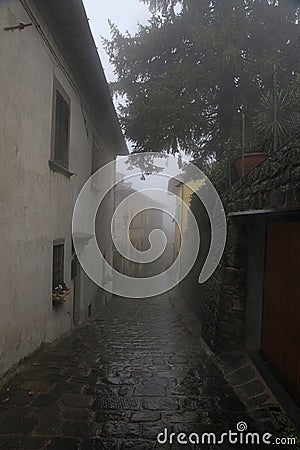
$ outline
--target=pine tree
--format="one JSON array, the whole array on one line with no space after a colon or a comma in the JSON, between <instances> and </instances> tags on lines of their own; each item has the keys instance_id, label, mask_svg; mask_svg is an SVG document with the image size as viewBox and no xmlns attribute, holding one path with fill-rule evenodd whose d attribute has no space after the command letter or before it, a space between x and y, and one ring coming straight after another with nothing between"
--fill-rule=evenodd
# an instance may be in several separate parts
<instances>
[{"instance_id":1,"label":"pine tree","mask_svg":"<svg viewBox=\"0 0 300 450\"><path fill-rule=\"evenodd\" d=\"M115 25L111 23L111 39L104 41L106 50L115 69L118 81L112 85L114 91L126 97L125 103L119 107L120 117L128 139L132 140L137 151L158 151L175 152L179 149L203 159L222 158L225 141L229 139L238 140L240 135L240 110L250 118L256 110L262 90L272 87L272 75L274 63L280 68L280 83L285 86L294 82L300 70L299 57L299 8L294 1L248 0L184 0L180 2L173 0L143 0L153 13L147 26L140 26L136 35L122 34ZM256 134L248 121L248 134Z\"/></svg>"}]
</instances>

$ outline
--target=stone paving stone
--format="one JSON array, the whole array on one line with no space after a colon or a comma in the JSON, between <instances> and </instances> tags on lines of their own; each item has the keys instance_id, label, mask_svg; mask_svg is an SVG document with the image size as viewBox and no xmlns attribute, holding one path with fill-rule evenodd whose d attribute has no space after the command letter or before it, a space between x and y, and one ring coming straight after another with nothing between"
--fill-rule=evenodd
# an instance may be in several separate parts
<instances>
[{"instance_id":1,"label":"stone paving stone","mask_svg":"<svg viewBox=\"0 0 300 450\"><path fill-rule=\"evenodd\" d=\"M120 450L122 445L122 442L112 438L108 439L103 439L98 438L100 439L86 439L80 444L78 448L81 450Z\"/></svg>"},{"instance_id":2,"label":"stone paving stone","mask_svg":"<svg viewBox=\"0 0 300 450\"><path fill-rule=\"evenodd\" d=\"M228 378L231 383L235 385L240 385L248 382L252 380L256 376L251 368L246 366L233 372L228 375Z\"/></svg>"},{"instance_id":3,"label":"stone paving stone","mask_svg":"<svg viewBox=\"0 0 300 450\"><path fill-rule=\"evenodd\" d=\"M142 437L146 439L153 440L153 437L159 436L157 435L162 432L165 425L163 427L162 424L157 422L151 423L147 423L147 422L142 425ZM170 433L174 431L174 427L172 425L168 424L168 429Z\"/></svg>"},{"instance_id":4,"label":"stone paving stone","mask_svg":"<svg viewBox=\"0 0 300 450\"><path fill-rule=\"evenodd\" d=\"M136 422L151 422L160 420L160 416L161 417L160 413L155 412L151 412L144 411L140 412L134 413L131 415L131 421Z\"/></svg>"},{"instance_id":5,"label":"stone paving stone","mask_svg":"<svg viewBox=\"0 0 300 450\"><path fill-rule=\"evenodd\" d=\"M134 388L133 387L125 386L121 386L118 393L121 396L132 396L134 391Z\"/></svg>"},{"instance_id":6,"label":"stone paving stone","mask_svg":"<svg viewBox=\"0 0 300 450\"><path fill-rule=\"evenodd\" d=\"M11 406L27 406L33 402L34 398L34 396L29 393L31 391L20 389L14 389L16 390L11 390L7 393L7 397L5 398L9 399L6 403Z\"/></svg>"},{"instance_id":7,"label":"stone paving stone","mask_svg":"<svg viewBox=\"0 0 300 450\"><path fill-rule=\"evenodd\" d=\"M33 399L32 406L35 407L48 407L53 406L56 404L60 397L60 395L54 392L37 396Z\"/></svg>"},{"instance_id":8,"label":"stone paving stone","mask_svg":"<svg viewBox=\"0 0 300 450\"><path fill-rule=\"evenodd\" d=\"M131 412L129 411L125 411L119 410L121 411L115 410L109 411L105 411L101 411L96 413L96 421L100 422L105 423L109 421L129 421L129 416L130 418Z\"/></svg>"},{"instance_id":9,"label":"stone paving stone","mask_svg":"<svg viewBox=\"0 0 300 450\"><path fill-rule=\"evenodd\" d=\"M201 389L197 387L193 386L187 387L189 386L176 386L170 389L170 394L174 396L197 396L201 394Z\"/></svg>"},{"instance_id":10,"label":"stone paving stone","mask_svg":"<svg viewBox=\"0 0 300 450\"><path fill-rule=\"evenodd\" d=\"M53 383L46 381L48 380L42 379L30 379L25 381L24 381L20 387L20 388L25 390L28 391L43 392L47 392L53 385Z\"/></svg>"},{"instance_id":11,"label":"stone paving stone","mask_svg":"<svg viewBox=\"0 0 300 450\"><path fill-rule=\"evenodd\" d=\"M0 448L3 449L21 448L24 438L21 436L16 436L5 435L1 436L0 437Z\"/></svg>"},{"instance_id":12,"label":"stone paving stone","mask_svg":"<svg viewBox=\"0 0 300 450\"><path fill-rule=\"evenodd\" d=\"M124 421L118 422L113 421L109 421L105 423L105 424L102 432L103 436L112 437L116 437L125 439L137 437L140 437L140 428L139 424L133 423L125 423Z\"/></svg>"},{"instance_id":13,"label":"stone paving stone","mask_svg":"<svg viewBox=\"0 0 300 450\"><path fill-rule=\"evenodd\" d=\"M89 386L85 388L85 392L89 395L94 396L101 396L105 397L112 396L117 396L120 391L121 388L118 387L105 385L101 384L98 384L93 386L89 385ZM129 389L128 387L125 388ZM132 390L133 392L133 387Z\"/></svg>"},{"instance_id":14,"label":"stone paving stone","mask_svg":"<svg viewBox=\"0 0 300 450\"><path fill-rule=\"evenodd\" d=\"M22 448L25 449L36 449L40 450L41 448L45 448L47 444L50 441L46 438L42 437L29 436L25 436L22 440Z\"/></svg>"},{"instance_id":15,"label":"stone paving stone","mask_svg":"<svg viewBox=\"0 0 300 450\"><path fill-rule=\"evenodd\" d=\"M145 441L135 440L137 441L129 441L125 442L122 446L122 450L130 449L133 450L146 450L153 449L153 445L151 442Z\"/></svg>"},{"instance_id":16,"label":"stone paving stone","mask_svg":"<svg viewBox=\"0 0 300 450\"><path fill-rule=\"evenodd\" d=\"M186 357L180 356L174 356L169 359L169 363L175 365L173 364L183 365L187 364L188 361L187 361Z\"/></svg>"},{"instance_id":17,"label":"stone paving stone","mask_svg":"<svg viewBox=\"0 0 300 450\"><path fill-rule=\"evenodd\" d=\"M89 396L82 394L83 395L77 394L65 394L60 400L64 406L68 407L77 408L82 408L86 407L91 406L93 402L93 398Z\"/></svg>"},{"instance_id":18,"label":"stone paving stone","mask_svg":"<svg viewBox=\"0 0 300 450\"><path fill-rule=\"evenodd\" d=\"M32 417L28 417L30 410L28 407L13 407L1 412L0 421L0 435L8 433L11 434L27 435L33 430L35 423L34 419Z\"/></svg>"},{"instance_id":19,"label":"stone paving stone","mask_svg":"<svg viewBox=\"0 0 300 450\"><path fill-rule=\"evenodd\" d=\"M261 394L265 392L265 389L261 381L257 380L253 380L251 381L246 383L236 388L236 390L240 392L242 396L251 397Z\"/></svg>"},{"instance_id":20,"label":"stone paving stone","mask_svg":"<svg viewBox=\"0 0 300 450\"><path fill-rule=\"evenodd\" d=\"M149 370L141 369L133 369L135 370L131 370L130 376L134 378L141 378L142 380L153 377L153 375L152 371L148 369Z\"/></svg>"},{"instance_id":21,"label":"stone paving stone","mask_svg":"<svg viewBox=\"0 0 300 450\"><path fill-rule=\"evenodd\" d=\"M51 391L51 392L55 391L53 392L64 394L82 394L86 393L85 390L87 389L87 385L82 383L78 383L74 381L72 380L74 379L70 379L67 381L63 380L65 381L59 383L58 387Z\"/></svg>"},{"instance_id":22,"label":"stone paving stone","mask_svg":"<svg viewBox=\"0 0 300 450\"><path fill-rule=\"evenodd\" d=\"M80 421L86 421L90 419L91 421L94 417L94 412L89 409L81 409L75 408L77 409L66 408L68 409L62 409L60 413L62 418L67 420Z\"/></svg>"},{"instance_id":23,"label":"stone paving stone","mask_svg":"<svg viewBox=\"0 0 300 450\"><path fill-rule=\"evenodd\" d=\"M46 408L41 408L37 409L32 412L32 416L35 422L35 426L33 432L34 434L41 435L51 435L60 434L61 422L59 417L60 413L59 409L54 407L50 408L48 407Z\"/></svg>"},{"instance_id":24,"label":"stone paving stone","mask_svg":"<svg viewBox=\"0 0 300 450\"><path fill-rule=\"evenodd\" d=\"M258 394L258 395L253 397L249 399L249 404L250 406L254 406L261 405L268 401L270 397L268 393L261 393L263 394Z\"/></svg>"},{"instance_id":25,"label":"stone paving stone","mask_svg":"<svg viewBox=\"0 0 300 450\"><path fill-rule=\"evenodd\" d=\"M123 410L136 410L140 408L140 405L139 400L134 397L125 397L121 396L123 397L100 397L96 399L94 405L92 406L96 409L102 409Z\"/></svg>"},{"instance_id":26,"label":"stone paving stone","mask_svg":"<svg viewBox=\"0 0 300 450\"><path fill-rule=\"evenodd\" d=\"M50 443L46 447L47 450L78 450L79 445L79 441L76 439L61 437L56 437L52 439L49 439Z\"/></svg>"},{"instance_id":27,"label":"stone paving stone","mask_svg":"<svg viewBox=\"0 0 300 450\"><path fill-rule=\"evenodd\" d=\"M179 402L177 398L173 397L152 397L148 398L143 399L143 407L147 410L158 410L162 411L169 410L174 410L178 409L179 406Z\"/></svg>"},{"instance_id":28,"label":"stone paving stone","mask_svg":"<svg viewBox=\"0 0 300 450\"><path fill-rule=\"evenodd\" d=\"M149 397L155 396L159 396L164 397L166 394L166 389L164 386L160 386L155 383L151 384L143 385L137 387L135 390L135 395L140 396L151 396Z\"/></svg>"},{"instance_id":29,"label":"stone paving stone","mask_svg":"<svg viewBox=\"0 0 300 450\"><path fill-rule=\"evenodd\" d=\"M231 372L238 369L248 362L244 354L228 353L224 357L224 362L222 366L225 373Z\"/></svg>"},{"instance_id":30,"label":"stone paving stone","mask_svg":"<svg viewBox=\"0 0 300 450\"><path fill-rule=\"evenodd\" d=\"M192 411L183 411L185 412L173 413L164 413L162 416L163 421L167 423L203 423L203 417L200 412Z\"/></svg>"},{"instance_id":31,"label":"stone paving stone","mask_svg":"<svg viewBox=\"0 0 300 450\"><path fill-rule=\"evenodd\" d=\"M199 336L199 325L197 320L173 292L159 297L146 300L114 298L103 309L100 315L88 321L85 325L75 329L70 335L59 340L57 344L34 354L15 377L9 379L0 392L0 449L24 450L29 449L52 450L114 450L129 449L146 450L150 449L213 448L206 445L201 446L158 444L157 435L167 428L169 433L196 432L224 432L236 428L236 424L243 419L254 432L256 424L248 415L244 407L224 378L214 359ZM251 396L260 396L260 386L250 383L245 386ZM250 374L244 371L233 375L246 377ZM237 363L233 354L230 364Z\"/></svg>"},{"instance_id":32,"label":"stone paving stone","mask_svg":"<svg viewBox=\"0 0 300 450\"><path fill-rule=\"evenodd\" d=\"M62 433L64 436L85 438L97 436L101 433L103 426L98 423L91 422L87 421L65 421L62 426Z\"/></svg>"},{"instance_id":33,"label":"stone paving stone","mask_svg":"<svg viewBox=\"0 0 300 450\"><path fill-rule=\"evenodd\" d=\"M134 385L135 383L135 381L133 379L129 378L114 376L116 377L109 376L111 377L107 377L105 380L108 384L119 385L124 385L122 384L129 385Z\"/></svg>"}]
</instances>

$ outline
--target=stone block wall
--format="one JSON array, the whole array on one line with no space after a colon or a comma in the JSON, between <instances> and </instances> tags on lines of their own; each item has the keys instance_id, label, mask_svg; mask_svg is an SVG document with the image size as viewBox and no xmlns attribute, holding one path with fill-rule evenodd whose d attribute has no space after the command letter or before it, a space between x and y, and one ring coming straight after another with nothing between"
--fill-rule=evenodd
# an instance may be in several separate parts
<instances>
[{"instance_id":1,"label":"stone block wall","mask_svg":"<svg viewBox=\"0 0 300 450\"><path fill-rule=\"evenodd\" d=\"M291 145L283 149L272 155L266 160L254 169L246 176L235 184L225 198L225 203L227 212L231 212L266 209L276 209L296 206L300 204L300 142Z\"/></svg>"},{"instance_id":2,"label":"stone block wall","mask_svg":"<svg viewBox=\"0 0 300 450\"><path fill-rule=\"evenodd\" d=\"M206 342L216 351L237 350L243 347L245 342L245 314L247 294L247 254L249 242L247 236L247 219L228 217L228 232L226 248L220 265L216 272L206 284L199 287L199 296L202 300L202 335ZM255 210L268 210L285 211L291 208L300 208L300 141L292 143L285 148L272 155L235 184L223 199L227 214L231 213Z\"/></svg>"},{"instance_id":3,"label":"stone block wall","mask_svg":"<svg viewBox=\"0 0 300 450\"><path fill-rule=\"evenodd\" d=\"M245 228L239 224L229 223L228 232L228 237L224 254L221 263L216 271L209 281L202 287L200 287L202 297L204 301L202 335L205 340L214 350L221 351L231 350L234 348L241 348L243 344L245 321L246 285L247 262L246 253L247 255Z\"/></svg>"}]
</instances>

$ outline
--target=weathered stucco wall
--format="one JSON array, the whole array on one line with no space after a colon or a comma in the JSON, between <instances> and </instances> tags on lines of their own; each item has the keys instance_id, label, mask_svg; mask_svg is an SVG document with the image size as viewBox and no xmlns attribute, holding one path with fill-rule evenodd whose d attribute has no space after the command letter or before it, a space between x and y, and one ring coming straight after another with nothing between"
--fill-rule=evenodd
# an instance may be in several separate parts
<instances>
[{"instance_id":1,"label":"weathered stucco wall","mask_svg":"<svg viewBox=\"0 0 300 450\"><path fill-rule=\"evenodd\" d=\"M31 3L32 9L38 21L60 59L62 67L57 62L34 25L23 30L5 31L4 27L31 21L18 0L0 2L0 58L1 62L0 81L1 100L0 105L0 141L1 163L0 190L1 222L0 247L0 283L1 287L0 310L0 375L23 357L37 348L42 342L51 341L72 328L73 314L73 293L65 304L53 310L51 297L52 287L52 248L54 239L65 239L65 282L72 288L71 271L72 248L71 237L71 223L73 206L80 189L91 174L92 141L95 134L102 150L103 163L113 160L113 150L108 147L86 110L69 69L40 15ZM51 147L53 86L55 76L71 100L70 160L69 169L76 174L70 178L49 169ZM87 277L83 277L84 295L81 299L80 312L81 320L87 316L87 308L99 290ZM110 216L113 204L103 218L102 233L109 233ZM108 260L111 256L110 239L106 239Z\"/></svg>"}]
</instances>

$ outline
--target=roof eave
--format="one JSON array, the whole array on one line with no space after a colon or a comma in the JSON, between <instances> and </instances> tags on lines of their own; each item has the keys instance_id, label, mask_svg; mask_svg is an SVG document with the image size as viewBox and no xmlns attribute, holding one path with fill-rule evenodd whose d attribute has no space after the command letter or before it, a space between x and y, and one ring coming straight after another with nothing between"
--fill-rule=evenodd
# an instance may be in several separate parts
<instances>
[{"instance_id":1,"label":"roof eave","mask_svg":"<svg viewBox=\"0 0 300 450\"><path fill-rule=\"evenodd\" d=\"M78 85L96 125L101 131L109 142L110 147L115 155L124 155L128 154L128 150L113 103L112 98L103 69L100 59L90 28L82 0L33 0L44 18L51 33L71 70L75 80Z\"/></svg>"}]
</instances>

